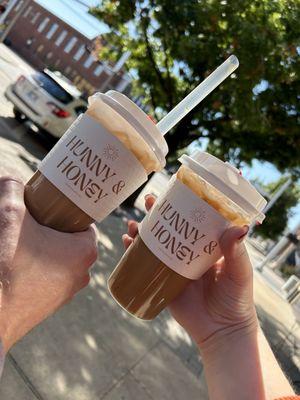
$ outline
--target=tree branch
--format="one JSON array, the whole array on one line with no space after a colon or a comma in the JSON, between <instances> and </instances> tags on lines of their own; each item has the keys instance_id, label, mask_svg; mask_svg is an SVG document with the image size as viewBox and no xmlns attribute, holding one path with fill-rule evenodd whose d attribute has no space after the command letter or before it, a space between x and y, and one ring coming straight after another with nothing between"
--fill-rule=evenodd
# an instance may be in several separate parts
<instances>
[{"instance_id":1,"label":"tree branch","mask_svg":"<svg viewBox=\"0 0 300 400\"><path fill-rule=\"evenodd\" d=\"M148 36L147 31L147 27L145 23L145 18L141 16L142 21L141 23L144 37L146 46L147 54L154 70L158 80L162 88L166 95L168 95L168 89L166 86L165 81L156 63L151 45Z\"/></svg>"},{"instance_id":2,"label":"tree branch","mask_svg":"<svg viewBox=\"0 0 300 400\"><path fill-rule=\"evenodd\" d=\"M164 49L164 62L167 74L168 91L167 92L168 100L170 104L170 109L172 109L174 105L173 97L172 84L171 80L169 64L167 52L167 47L166 43L165 34L164 35L164 39L162 40Z\"/></svg>"},{"instance_id":3,"label":"tree branch","mask_svg":"<svg viewBox=\"0 0 300 400\"><path fill-rule=\"evenodd\" d=\"M157 106L155 99L154 94L151 88L148 90L150 90L151 104L152 102L153 111L155 119L158 120L158 118L157 114L155 110L156 110Z\"/></svg>"}]
</instances>

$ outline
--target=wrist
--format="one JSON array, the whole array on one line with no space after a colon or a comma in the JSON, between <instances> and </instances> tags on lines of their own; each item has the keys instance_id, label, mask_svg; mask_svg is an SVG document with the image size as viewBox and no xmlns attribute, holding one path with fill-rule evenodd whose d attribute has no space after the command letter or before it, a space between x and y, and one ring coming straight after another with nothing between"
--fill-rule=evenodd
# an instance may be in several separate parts
<instances>
[{"instance_id":1,"label":"wrist","mask_svg":"<svg viewBox=\"0 0 300 400\"><path fill-rule=\"evenodd\" d=\"M230 351L234 348L239 347L252 340L253 339L257 340L257 336L259 328L259 324L256 315L248 320L227 326L218 330L208 337L202 341L197 344L200 352L203 358L208 360L222 357L222 355Z\"/></svg>"},{"instance_id":2,"label":"wrist","mask_svg":"<svg viewBox=\"0 0 300 400\"><path fill-rule=\"evenodd\" d=\"M258 323L251 322L249 325L242 324L242 325L229 327L216 334L211 338L207 339L206 343L200 347L209 394L209 399L237 398L241 397L246 400L265 400L265 394L262 371L260 363L258 340Z\"/></svg>"}]
</instances>

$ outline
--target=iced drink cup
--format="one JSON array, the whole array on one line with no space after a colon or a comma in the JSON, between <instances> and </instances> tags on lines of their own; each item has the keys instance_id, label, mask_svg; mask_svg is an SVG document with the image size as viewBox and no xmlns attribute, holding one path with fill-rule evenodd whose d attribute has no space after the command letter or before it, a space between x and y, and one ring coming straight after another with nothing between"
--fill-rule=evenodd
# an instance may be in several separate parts
<instances>
[{"instance_id":1,"label":"iced drink cup","mask_svg":"<svg viewBox=\"0 0 300 400\"><path fill-rule=\"evenodd\" d=\"M213 156L203 152L197 152L190 156L184 155L179 159L182 165L177 172L170 180L167 188L159 197L151 210L139 226L139 233L132 244L127 250L111 275L108 282L109 289L112 295L121 306L131 314L141 319L150 320L157 316L191 281L199 278L222 256L219 246L219 239L226 229L232 225L239 226L248 225L255 221L263 222L264 216L262 212L266 204L265 200L247 180L242 177L237 169Z\"/></svg>"},{"instance_id":2,"label":"iced drink cup","mask_svg":"<svg viewBox=\"0 0 300 400\"><path fill-rule=\"evenodd\" d=\"M89 99L89 107L85 114L81 114L41 163L37 171L25 186L25 202L29 211L38 222L60 231L71 232L84 230L93 222L102 220L117 207L141 185L146 181L149 173L161 170L165 164L165 159L168 149L166 142L156 126L139 107L125 96L115 91L110 91L105 94L97 93Z\"/></svg>"}]
</instances>

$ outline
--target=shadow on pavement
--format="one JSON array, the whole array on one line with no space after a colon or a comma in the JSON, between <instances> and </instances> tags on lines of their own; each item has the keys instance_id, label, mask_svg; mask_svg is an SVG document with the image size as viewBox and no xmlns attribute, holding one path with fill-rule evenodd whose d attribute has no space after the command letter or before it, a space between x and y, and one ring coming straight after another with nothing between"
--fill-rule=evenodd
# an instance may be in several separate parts
<instances>
[{"instance_id":1,"label":"shadow on pavement","mask_svg":"<svg viewBox=\"0 0 300 400\"><path fill-rule=\"evenodd\" d=\"M127 209L120 207L100 224L97 224L99 244L99 258L93 270L90 285L75 297L73 301L37 328L13 348L8 359L8 365L18 372L13 388L8 378L1 381L0 399L5 391L12 396L5 400L20 398L27 400L22 394L18 395L17 387L31 387L33 396L27 399L102 400L114 400L121 397L110 397L110 392L124 384L132 384L131 388L137 396L129 396L131 400L149 400L157 398L168 400L181 400L187 397L185 388L189 388L188 398L206 398L205 391L200 397L199 378L202 374L202 365L196 348L189 337L165 311L152 322L143 322L132 317L119 307L111 297L107 289L106 282L109 275L123 254L122 235L127 229L127 219L141 220L144 214L136 209ZM293 342L294 336L290 334L290 327L285 327L259 306L258 313L263 327L277 356L289 377L300 390L297 366L292 358L299 353L299 344ZM38 152L46 153L43 138L28 132L12 118L5 118L5 124L12 130L7 133L7 138L25 147L30 153L40 158Z\"/></svg>"},{"instance_id":2,"label":"shadow on pavement","mask_svg":"<svg viewBox=\"0 0 300 400\"><path fill-rule=\"evenodd\" d=\"M20 144L36 158L41 159L48 153L55 144L56 140L44 131L39 130L36 132L32 130L27 126L25 122L20 122L12 117L8 117L0 116L0 136L13 142Z\"/></svg>"},{"instance_id":3,"label":"shadow on pavement","mask_svg":"<svg viewBox=\"0 0 300 400\"><path fill-rule=\"evenodd\" d=\"M172 319L167 312L162 313L158 318L151 322L143 322L132 317L119 307L111 297L107 289L106 280L123 253L121 236L126 230L127 220L131 218L142 218L143 214L138 211L119 208L101 223L97 225L99 238L99 258L93 270L90 286L77 295L73 301L36 329L12 350L11 354L13 366L21 371L28 386L32 386L37 394L36 398L42 398L72 400L114 400L118 398L110 395L125 382L132 385L135 396L128 397L132 400L138 399L149 400L157 398L177 400L184 398L184 394L180 392L180 386L184 392L187 386L195 390L188 398L199 398L199 378L202 374L202 364L198 357L198 352L188 335ZM296 388L300 389L298 370L292 358L299 353L299 344L295 343L290 332L291 327L286 327L261 308L257 308L262 327L267 334L270 344L285 372ZM183 373L181 362L188 369ZM125 388L119 389L123 396ZM207 398L203 392L202 399Z\"/></svg>"},{"instance_id":4,"label":"shadow on pavement","mask_svg":"<svg viewBox=\"0 0 300 400\"><path fill-rule=\"evenodd\" d=\"M142 218L142 214L136 210L129 212L120 207L116 212L97 225L99 232L99 258L93 270L89 287L77 295L73 301L37 328L11 351L12 363L19 368L41 398L72 400L80 400L85 398L91 400L105 399L110 400L110 391L125 378L130 376L134 381L134 390L140 395L131 399L149 400L156 398L183 400L186 385L192 389L191 398L195 398L199 391L199 378L202 371L202 366L198 358L198 353L189 337L166 312L151 322L143 322L132 317L118 306L109 294L106 283L108 277L123 253L121 235L125 232L128 218ZM153 387L157 390L157 394L151 395ZM184 373L182 361L188 369ZM183 393L178 392L178 386L182 387ZM206 398L204 390L202 398ZM183 380L181 385L177 380ZM155 378L155 382L149 380Z\"/></svg>"},{"instance_id":5,"label":"shadow on pavement","mask_svg":"<svg viewBox=\"0 0 300 400\"><path fill-rule=\"evenodd\" d=\"M295 331L300 329L299 325L296 322L290 327L285 326L268 313L261 307L257 306L256 308L263 331L265 332L269 343L280 365L283 369L286 375L292 383L296 392L300 392L300 384L299 367L294 360L300 358L300 344L295 335Z\"/></svg>"}]
</instances>

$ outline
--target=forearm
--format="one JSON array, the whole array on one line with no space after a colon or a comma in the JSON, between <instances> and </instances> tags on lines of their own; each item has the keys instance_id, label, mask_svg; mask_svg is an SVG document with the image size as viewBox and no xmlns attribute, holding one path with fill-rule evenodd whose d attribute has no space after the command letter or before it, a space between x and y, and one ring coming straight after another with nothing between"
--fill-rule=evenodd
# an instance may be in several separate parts
<instances>
[{"instance_id":1,"label":"forearm","mask_svg":"<svg viewBox=\"0 0 300 400\"><path fill-rule=\"evenodd\" d=\"M260 328L256 329L253 328L241 331L232 329L225 333L223 331L219 338L214 338L213 343L206 343L205 349L201 351L203 358L205 372L209 393L210 400L241 400L273 400L280 397L294 394L293 390L278 364L272 351Z\"/></svg>"},{"instance_id":2,"label":"forearm","mask_svg":"<svg viewBox=\"0 0 300 400\"><path fill-rule=\"evenodd\" d=\"M201 351L210 400L265 400L263 377L259 351L258 338L256 332L257 328L231 328L224 331L217 337L212 338L207 341Z\"/></svg>"},{"instance_id":3,"label":"forearm","mask_svg":"<svg viewBox=\"0 0 300 400\"><path fill-rule=\"evenodd\" d=\"M259 329L258 334L258 339L260 359L261 364L262 368L264 387L266 395L266 400L273 399L271 400L281 397L293 395L294 391L292 387L285 376L276 359L261 329Z\"/></svg>"}]
</instances>

